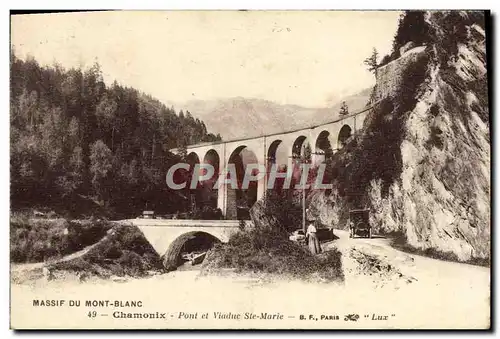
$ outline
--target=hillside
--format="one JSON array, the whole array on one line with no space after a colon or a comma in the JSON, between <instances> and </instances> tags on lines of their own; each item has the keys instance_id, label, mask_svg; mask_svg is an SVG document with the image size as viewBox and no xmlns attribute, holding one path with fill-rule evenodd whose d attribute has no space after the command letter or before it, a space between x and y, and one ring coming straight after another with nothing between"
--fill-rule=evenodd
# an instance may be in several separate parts
<instances>
[{"instance_id":1,"label":"hillside","mask_svg":"<svg viewBox=\"0 0 500 339\"><path fill-rule=\"evenodd\" d=\"M238 97L214 100L193 100L174 105L185 111L192 112L193 116L205 122L208 130L215 134L220 134L226 140L276 133L311 125L312 120L316 124L336 119L340 110L341 102L331 107L325 108L308 108L295 105L282 105L266 100L251 98ZM351 112L363 108L368 101L371 89L366 89L356 94L343 98Z\"/></svg>"},{"instance_id":2,"label":"hillside","mask_svg":"<svg viewBox=\"0 0 500 339\"><path fill-rule=\"evenodd\" d=\"M100 67L97 63L88 69L65 69L59 65L41 66L34 58L20 59L12 50L10 68L10 143L11 205L14 210L37 207L52 209L59 213L73 216L103 214L135 216L147 206L158 211L174 211L185 202L175 194L169 194L163 177L170 166L180 160L167 150L180 145L219 140L218 136L209 133L204 123L190 114L180 114L150 96L135 89L114 83L110 86L104 83Z\"/></svg>"},{"instance_id":3,"label":"hillside","mask_svg":"<svg viewBox=\"0 0 500 339\"><path fill-rule=\"evenodd\" d=\"M330 195L317 192L310 197L311 204L324 223L345 228L349 208L368 207L372 212L370 222L376 232L400 234L404 245L414 250L460 261L489 260L490 254L490 130L486 70L485 23L483 12L427 12L422 14L421 27L414 25L402 32L406 21L401 22L397 37L406 36L395 47L388 63L379 68L375 93L382 101L366 120L363 130L340 152L335 154L330 171L335 188ZM425 32L425 36L412 37L412 31Z\"/></svg>"}]
</instances>

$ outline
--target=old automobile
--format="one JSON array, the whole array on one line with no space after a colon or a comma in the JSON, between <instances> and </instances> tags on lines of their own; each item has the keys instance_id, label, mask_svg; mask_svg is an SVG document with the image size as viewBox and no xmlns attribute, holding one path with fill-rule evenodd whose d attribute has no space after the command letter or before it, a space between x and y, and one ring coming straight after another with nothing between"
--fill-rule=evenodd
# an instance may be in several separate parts
<instances>
[{"instance_id":1,"label":"old automobile","mask_svg":"<svg viewBox=\"0 0 500 339\"><path fill-rule=\"evenodd\" d=\"M349 211L349 219L348 221L350 234L349 235L350 238L359 237L365 237L372 238L372 229L369 223L369 209L354 209Z\"/></svg>"}]
</instances>

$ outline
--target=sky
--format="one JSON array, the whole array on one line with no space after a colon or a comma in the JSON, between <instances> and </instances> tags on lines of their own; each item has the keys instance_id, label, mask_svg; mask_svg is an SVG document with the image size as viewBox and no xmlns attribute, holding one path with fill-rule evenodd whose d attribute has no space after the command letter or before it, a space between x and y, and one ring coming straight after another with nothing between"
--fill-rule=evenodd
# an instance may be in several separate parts
<instances>
[{"instance_id":1,"label":"sky","mask_svg":"<svg viewBox=\"0 0 500 339\"><path fill-rule=\"evenodd\" d=\"M131 86L149 94L164 102L182 103L193 99L204 100L233 97L260 98L282 104L293 104L309 107L328 107L339 101L342 97L356 93L374 84L374 77L362 62L370 55L373 47L377 48L381 57L389 53L400 13L395 11L274 11L115 11L106 12L18 15L11 17L11 43L20 58L30 55L43 65L50 65L56 62L65 67L89 67L96 61L100 64L105 81L109 84L115 80L123 85Z\"/></svg>"}]
</instances>

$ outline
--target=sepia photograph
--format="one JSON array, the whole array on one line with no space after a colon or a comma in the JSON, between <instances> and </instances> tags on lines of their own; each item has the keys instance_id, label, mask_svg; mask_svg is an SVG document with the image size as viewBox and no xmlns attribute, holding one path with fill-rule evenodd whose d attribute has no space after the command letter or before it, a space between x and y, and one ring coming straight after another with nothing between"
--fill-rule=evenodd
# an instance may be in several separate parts
<instances>
[{"instance_id":1,"label":"sepia photograph","mask_svg":"<svg viewBox=\"0 0 500 339\"><path fill-rule=\"evenodd\" d=\"M16 330L38 329L289 330L374 330L491 329L491 91L491 19L489 10L109 10L105 11L28 12L10 11L10 228L10 328Z\"/></svg>"}]
</instances>

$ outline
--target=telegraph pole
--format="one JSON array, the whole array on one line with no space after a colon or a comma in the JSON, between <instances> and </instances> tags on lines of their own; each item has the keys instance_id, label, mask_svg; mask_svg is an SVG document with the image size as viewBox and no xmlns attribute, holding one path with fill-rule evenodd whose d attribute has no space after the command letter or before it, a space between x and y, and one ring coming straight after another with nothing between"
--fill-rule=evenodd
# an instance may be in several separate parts
<instances>
[{"instance_id":1,"label":"telegraph pole","mask_svg":"<svg viewBox=\"0 0 500 339\"><path fill-rule=\"evenodd\" d=\"M303 211L302 220L302 227L305 234L306 232L306 207L305 190L305 185L303 185L302 190L302 213Z\"/></svg>"},{"instance_id":2,"label":"telegraph pole","mask_svg":"<svg viewBox=\"0 0 500 339\"><path fill-rule=\"evenodd\" d=\"M266 174L264 180L264 196L263 203L264 201L264 206L266 206L267 202L266 196L268 196L268 182L270 173L270 169L269 167L276 163L276 157L268 156L264 158L266 159L265 160Z\"/></svg>"},{"instance_id":3,"label":"telegraph pole","mask_svg":"<svg viewBox=\"0 0 500 339\"><path fill-rule=\"evenodd\" d=\"M302 199L301 203L302 205L302 228L305 234L306 230L306 208L305 189L305 185L303 185L302 188L302 193L301 191ZM289 158L292 158L292 169L291 173L292 177L295 169L296 162L293 160L299 160L297 161L301 164L305 162L305 160L299 155L293 155ZM302 177L302 172L301 175Z\"/></svg>"},{"instance_id":4,"label":"telegraph pole","mask_svg":"<svg viewBox=\"0 0 500 339\"><path fill-rule=\"evenodd\" d=\"M302 186L302 228L304 232L305 234L307 230L306 219L306 186L309 178L308 175L306 181ZM297 155L290 157L293 159L299 159L299 163L302 164L308 163L310 160L312 164L313 162L312 155L315 154L320 154L324 155L324 153L316 152L310 152L310 155L311 159L307 159L305 154L303 155ZM301 178L303 174L304 173L301 173ZM309 171L308 174L309 176Z\"/></svg>"}]
</instances>

